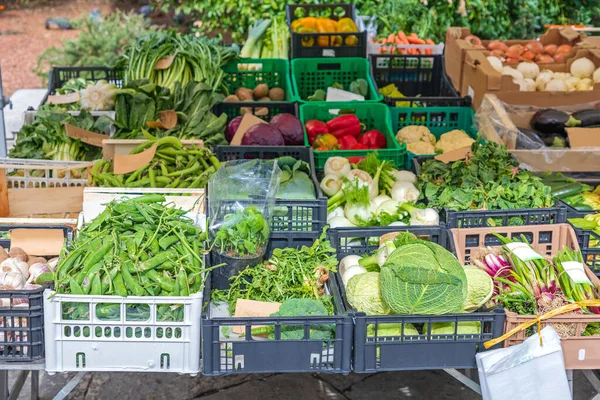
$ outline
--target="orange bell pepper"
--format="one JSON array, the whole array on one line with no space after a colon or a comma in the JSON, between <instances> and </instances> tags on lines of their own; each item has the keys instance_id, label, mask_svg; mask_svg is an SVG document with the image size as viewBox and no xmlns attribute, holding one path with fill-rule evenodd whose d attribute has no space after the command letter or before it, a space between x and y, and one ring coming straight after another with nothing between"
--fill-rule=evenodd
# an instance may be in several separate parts
<instances>
[{"instance_id":1,"label":"orange bell pepper","mask_svg":"<svg viewBox=\"0 0 600 400\"><path fill-rule=\"evenodd\" d=\"M300 27L308 27L313 28L316 32L317 22L317 18L313 17L303 17L305 18L300 18L296 20L292 21L291 25L292 31L297 32Z\"/></svg>"},{"instance_id":2,"label":"orange bell pepper","mask_svg":"<svg viewBox=\"0 0 600 400\"><path fill-rule=\"evenodd\" d=\"M357 32L359 31L354 21L350 18L343 18L338 21L338 32L342 33ZM346 37L344 41L346 45L351 46L355 46L358 42L358 38L353 35Z\"/></svg>"},{"instance_id":3,"label":"orange bell pepper","mask_svg":"<svg viewBox=\"0 0 600 400\"><path fill-rule=\"evenodd\" d=\"M313 46L315 42L315 38L312 36L303 36L301 39L301 43L303 47L311 47ZM316 29L312 27L308 26L299 26L296 32L299 33L316 33Z\"/></svg>"},{"instance_id":4,"label":"orange bell pepper","mask_svg":"<svg viewBox=\"0 0 600 400\"><path fill-rule=\"evenodd\" d=\"M337 22L333 20L325 18L317 18L317 32L322 33L335 33L337 30ZM317 39L318 46L323 47L340 46L342 41L341 36L329 35L327 36L319 36Z\"/></svg>"}]
</instances>

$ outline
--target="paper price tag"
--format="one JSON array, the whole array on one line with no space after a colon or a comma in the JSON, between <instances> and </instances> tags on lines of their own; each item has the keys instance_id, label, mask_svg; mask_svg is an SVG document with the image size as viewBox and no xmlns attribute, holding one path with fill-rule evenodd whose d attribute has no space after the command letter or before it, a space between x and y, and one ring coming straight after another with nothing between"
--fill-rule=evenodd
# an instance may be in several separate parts
<instances>
[{"instance_id":1,"label":"paper price tag","mask_svg":"<svg viewBox=\"0 0 600 400\"><path fill-rule=\"evenodd\" d=\"M365 100L364 96L343 90L337 89L330 86L327 90L326 101L363 101Z\"/></svg>"},{"instance_id":2,"label":"paper price tag","mask_svg":"<svg viewBox=\"0 0 600 400\"><path fill-rule=\"evenodd\" d=\"M102 141L108 138L108 136L101 134L88 131L69 124L65 124L66 133L69 137L81 140L83 142L98 147L102 147Z\"/></svg>"},{"instance_id":3,"label":"paper price tag","mask_svg":"<svg viewBox=\"0 0 600 400\"><path fill-rule=\"evenodd\" d=\"M10 230L11 248L18 247L24 250L28 255L43 256L55 256L59 255L64 243L64 234L62 229L31 229L23 228Z\"/></svg>"},{"instance_id":4,"label":"paper price tag","mask_svg":"<svg viewBox=\"0 0 600 400\"><path fill-rule=\"evenodd\" d=\"M543 259L543 257L535 251L528 245L525 243L517 242L512 243L508 243L506 246L510 251L522 261L525 262L535 260Z\"/></svg>"},{"instance_id":5,"label":"paper price tag","mask_svg":"<svg viewBox=\"0 0 600 400\"><path fill-rule=\"evenodd\" d=\"M324 49L322 53L322 56L325 57L335 57L335 50L331 49Z\"/></svg>"},{"instance_id":6,"label":"paper price tag","mask_svg":"<svg viewBox=\"0 0 600 400\"><path fill-rule=\"evenodd\" d=\"M114 154L114 174L125 174L134 171L151 162L155 155L157 148L156 144L148 149L142 152L137 154L126 155Z\"/></svg>"},{"instance_id":7,"label":"paper price tag","mask_svg":"<svg viewBox=\"0 0 600 400\"><path fill-rule=\"evenodd\" d=\"M238 299L236 302L236 306L234 316L239 318L244 317L266 317L278 311L282 303L272 302L266 302L242 299ZM235 326L231 328L233 333L243 334L245 330L245 326ZM259 328L264 327L257 325L251 328Z\"/></svg>"},{"instance_id":8,"label":"paper price tag","mask_svg":"<svg viewBox=\"0 0 600 400\"><path fill-rule=\"evenodd\" d=\"M585 273L585 269L583 264L577 261L567 261L562 263L562 265L569 277L576 283L583 284L587 284L591 285L592 283Z\"/></svg>"},{"instance_id":9,"label":"paper price tag","mask_svg":"<svg viewBox=\"0 0 600 400\"><path fill-rule=\"evenodd\" d=\"M155 70L161 70L168 69L172 64L175 58L174 56L168 56L158 60L155 67Z\"/></svg>"},{"instance_id":10,"label":"paper price tag","mask_svg":"<svg viewBox=\"0 0 600 400\"><path fill-rule=\"evenodd\" d=\"M70 94L60 95L49 95L47 99L47 104L70 104L75 103L80 100L80 96L79 92L68 93Z\"/></svg>"}]
</instances>

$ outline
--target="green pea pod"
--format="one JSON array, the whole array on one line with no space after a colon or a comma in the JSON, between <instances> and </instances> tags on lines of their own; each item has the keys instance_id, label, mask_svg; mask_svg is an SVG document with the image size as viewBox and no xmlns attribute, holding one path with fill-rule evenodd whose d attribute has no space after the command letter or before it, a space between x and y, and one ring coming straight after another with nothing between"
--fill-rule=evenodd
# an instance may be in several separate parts
<instances>
[{"instance_id":1,"label":"green pea pod","mask_svg":"<svg viewBox=\"0 0 600 400\"><path fill-rule=\"evenodd\" d=\"M176 252L171 250L172 251L163 252L139 264L137 268L138 271L146 271L154 268L160 265L168 260L172 258L176 258L177 256Z\"/></svg>"},{"instance_id":2,"label":"green pea pod","mask_svg":"<svg viewBox=\"0 0 600 400\"><path fill-rule=\"evenodd\" d=\"M183 296L189 296L190 292L190 290L186 272L184 268L181 268L177 277L178 287L179 285L180 291L180 295Z\"/></svg>"},{"instance_id":3,"label":"green pea pod","mask_svg":"<svg viewBox=\"0 0 600 400\"><path fill-rule=\"evenodd\" d=\"M121 273L119 271L115 277L114 281L113 282L115 290L115 292L118 296L125 297L127 296L127 290L124 283Z\"/></svg>"},{"instance_id":4,"label":"green pea pod","mask_svg":"<svg viewBox=\"0 0 600 400\"><path fill-rule=\"evenodd\" d=\"M86 294L90 293L95 275L99 272L102 267L102 263L98 263L91 267L90 269L84 276L81 283L78 280L82 278L78 277L76 279L77 283L80 283L84 294Z\"/></svg>"},{"instance_id":5,"label":"green pea pod","mask_svg":"<svg viewBox=\"0 0 600 400\"><path fill-rule=\"evenodd\" d=\"M162 274L161 274L154 270L150 270L146 272L146 274L151 280L155 282L164 290L170 292L174 290L175 284L172 280Z\"/></svg>"},{"instance_id":6,"label":"green pea pod","mask_svg":"<svg viewBox=\"0 0 600 400\"><path fill-rule=\"evenodd\" d=\"M92 280L90 295L101 295L102 293L101 277L99 272L97 272L94 276Z\"/></svg>"},{"instance_id":7,"label":"green pea pod","mask_svg":"<svg viewBox=\"0 0 600 400\"><path fill-rule=\"evenodd\" d=\"M127 262L124 262L121 268L121 275L123 279L124 283L128 290L136 296L143 296L147 293L142 286L136 281L130 273L128 267L126 266Z\"/></svg>"},{"instance_id":8,"label":"green pea pod","mask_svg":"<svg viewBox=\"0 0 600 400\"><path fill-rule=\"evenodd\" d=\"M84 295L83 290L79 284L72 278L71 278L69 283L70 287L70 293L73 294L80 295Z\"/></svg>"}]
</instances>

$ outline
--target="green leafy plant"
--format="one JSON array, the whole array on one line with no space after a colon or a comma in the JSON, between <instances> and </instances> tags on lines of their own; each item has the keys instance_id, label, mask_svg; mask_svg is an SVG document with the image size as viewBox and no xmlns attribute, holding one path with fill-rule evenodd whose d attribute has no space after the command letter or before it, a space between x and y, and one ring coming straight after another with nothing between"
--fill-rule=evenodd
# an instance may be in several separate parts
<instances>
[{"instance_id":1,"label":"green leafy plant","mask_svg":"<svg viewBox=\"0 0 600 400\"><path fill-rule=\"evenodd\" d=\"M146 31L156 29L149 26L142 16L117 11L108 15L99 21L94 21L88 16L80 18L74 22L74 27L81 31L76 39L63 40L63 47L52 47L48 49L38 58L36 67L33 71L39 76L46 80L50 69L55 66L99 66L114 67L124 49L138 36Z\"/></svg>"},{"instance_id":2,"label":"green leafy plant","mask_svg":"<svg viewBox=\"0 0 600 400\"><path fill-rule=\"evenodd\" d=\"M222 225L216 233L215 242L215 246L218 251L229 256L236 257L251 257L262 253L269 237L269 224L264 218L261 212L254 206L249 206L244 209L236 212L225 215Z\"/></svg>"}]
</instances>

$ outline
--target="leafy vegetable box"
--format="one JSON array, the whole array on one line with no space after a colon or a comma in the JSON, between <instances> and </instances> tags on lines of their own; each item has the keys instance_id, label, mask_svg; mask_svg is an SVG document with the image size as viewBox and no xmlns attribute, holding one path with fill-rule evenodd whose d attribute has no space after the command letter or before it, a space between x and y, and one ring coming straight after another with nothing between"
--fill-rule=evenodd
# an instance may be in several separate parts
<instances>
[{"instance_id":1,"label":"leafy vegetable box","mask_svg":"<svg viewBox=\"0 0 600 400\"><path fill-rule=\"evenodd\" d=\"M571 226L567 224L553 224L555 225L459 229L450 229L451 244L455 249L458 259L465 264L469 263L472 250L485 246L496 248L502 244L491 232L511 237L524 235L538 253L544 256L554 255L565 246L573 250L579 249L575 234ZM561 343L566 369L596 369L600 367L600 336L584 336L583 333L589 323L600 323L600 315L569 314L553 317L542 322L542 329L545 325L558 323L571 325L575 332L572 336L562 337ZM521 315L507 311L504 333L508 332L523 322L533 319L535 316ZM523 342L528 335L525 331L521 331L504 342L505 347ZM586 267L586 275L591 280L594 287L600 288L600 280Z\"/></svg>"},{"instance_id":2,"label":"leafy vegetable box","mask_svg":"<svg viewBox=\"0 0 600 400\"><path fill-rule=\"evenodd\" d=\"M369 315L351 310L344 287L338 273L337 277L345 307L355 320L354 331L353 372L372 372L402 370L414 370L456 368L476 368L475 354L483 349L482 343L503 334L504 313L495 311L458 314L436 315ZM330 230L329 234L332 244L336 248L338 260L350 255L364 255L379 248L379 237L392 232L398 232L398 226L385 228L338 228ZM425 240L439 244L444 247L448 246L447 233L444 227L429 227L409 226L405 230ZM478 333L461 334L457 332L458 324L469 321L479 323L480 329ZM431 326L435 323L447 323L453 333L438 335L431 333ZM413 334L403 328L409 323L421 329L423 333ZM388 323L401 327L400 334L389 334L389 327Z\"/></svg>"},{"instance_id":3,"label":"leafy vegetable box","mask_svg":"<svg viewBox=\"0 0 600 400\"><path fill-rule=\"evenodd\" d=\"M204 305L202 315L202 373L209 376L243 373L319 372L340 373L349 373L351 369L351 357L353 322L351 317L344 314L335 276L331 273L326 285L327 291L332 297L335 315L323 316L275 317L230 317L225 304L217 308L211 301L211 286L207 283L204 293ZM312 336L311 329L324 324L331 325L335 332L331 339L324 339ZM284 339L281 335L284 327L299 326L303 331L301 339ZM254 329L266 328L273 330L273 338L252 334L237 334L233 332L236 327L244 332L250 332ZM292 242L288 247L296 247ZM271 250L267 250L267 254L271 254Z\"/></svg>"},{"instance_id":4,"label":"leafy vegetable box","mask_svg":"<svg viewBox=\"0 0 600 400\"><path fill-rule=\"evenodd\" d=\"M490 226L529 225L544 225L562 223L566 222L566 207L558 201L553 207L545 208L531 208L511 209L489 210L475 210L461 211L451 210L446 207L442 209L440 214L441 218L448 228L472 228ZM413 159L413 169L417 176L420 172L420 165L431 157L417 157Z\"/></svg>"}]
</instances>

